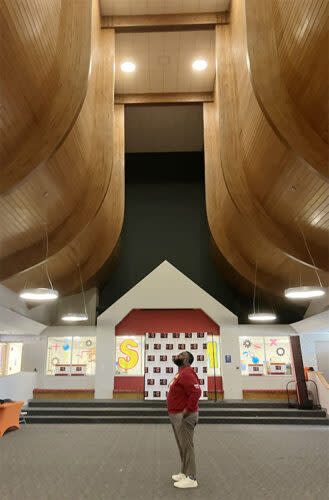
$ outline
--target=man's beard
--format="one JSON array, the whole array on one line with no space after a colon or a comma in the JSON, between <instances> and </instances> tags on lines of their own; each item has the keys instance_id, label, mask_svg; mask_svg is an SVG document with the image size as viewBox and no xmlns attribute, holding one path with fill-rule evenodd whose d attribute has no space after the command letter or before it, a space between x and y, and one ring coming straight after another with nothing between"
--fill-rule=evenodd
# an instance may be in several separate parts
<instances>
[{"instance_id":1,"label":"man's beard","mask_svg":"<svg viewBox=\"0 0 329 500\"><path fill-rule=\"evenodd\" d=\"M178 358L177 360L177 357L174 361L174 362L178 367L182 367L184 365L184 361L182 359Z\"/></svg>"}]
</instances>

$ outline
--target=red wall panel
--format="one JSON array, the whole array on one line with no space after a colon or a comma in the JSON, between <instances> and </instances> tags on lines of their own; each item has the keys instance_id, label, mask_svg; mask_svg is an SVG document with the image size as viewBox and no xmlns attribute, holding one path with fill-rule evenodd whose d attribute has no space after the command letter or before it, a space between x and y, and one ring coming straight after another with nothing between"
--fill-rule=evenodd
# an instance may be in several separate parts
<instances>
[{"instance_id":1,"label":"red wall panel","mask_svg":"<svg viewBox=\"0 0 329 500\"><path fill-rule=\"evenodd\" d=\"M148 332L167 332L171 333L206 332L216 335L220 335L220 328L213 320L200 309L133 309L115 328L115 335L144 335ZM144 392L144 377L124 376L114 376L114 392ZM208 377L208 391L214 391L214 377ZM216 390L222 391L222 377L216 377Z\"/></svg>"},{"instance_id":2,"label":"red wall panel","mask_svg":"<svg viewBox=\"0 0 329 500\"><path fill-rule=\"evenodd\" d=\"M116 325L115 330L115 335L143 335L148 332L170 332L174 333L185 332L207 332L215 334L219 334L220 330L218 325L200 309L133 309L121 322Z\"/></svg>"}]
</instances>

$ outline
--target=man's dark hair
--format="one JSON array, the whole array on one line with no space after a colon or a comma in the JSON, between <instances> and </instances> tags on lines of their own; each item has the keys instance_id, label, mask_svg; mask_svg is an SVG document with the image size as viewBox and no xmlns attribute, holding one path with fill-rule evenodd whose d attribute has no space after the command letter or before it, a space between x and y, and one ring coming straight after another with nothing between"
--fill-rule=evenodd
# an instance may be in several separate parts
<instances>
[{"instance_id":1,"label":"man's dark hair","mask_svg":"<svg viewBox=\"0 0 329 500\"><path fill-rule=\"evenodd\" d=\"M193 365L192 364L194 360L194 357L190 352L186 351L188 355L188 359L189 365Z\"/></svg>"}]
</instances>

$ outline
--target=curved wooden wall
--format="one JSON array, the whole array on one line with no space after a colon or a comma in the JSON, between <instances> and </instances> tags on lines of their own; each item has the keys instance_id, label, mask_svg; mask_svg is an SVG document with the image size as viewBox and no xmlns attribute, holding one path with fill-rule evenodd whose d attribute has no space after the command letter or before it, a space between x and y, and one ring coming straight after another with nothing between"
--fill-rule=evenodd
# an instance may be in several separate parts
<instances>
[{"instance_id":1,"label":"curved wooden wall","mask_svg":"<svg viewBox=\"0 0 329 500\"><path fill-rule=\"evenodd\" d=\"M302 2L298 0L265 0L261 2L254 0L246 0L246 19L248 59L253 88L259 104L270 123L281 139L296 156L328 181L329 172L328 167L328 72L323 69L328 60L328 2Z\"/></svg>"},{"instance_id":2,"label":"curved wooden wall","mask_svg":"<svg viewBox=\"0 0 329 500\"><path fill-rule=\"evenodd\" d=\"M248 56L248 40L257 38L256 29L260 30L263 8L259 13L250 0L236 0L232 2L231 25L216 27L216 52L217 64L216 103L204 103L204 118L207 210L210 228L216 244L229 263L244 277L253 283L256 260L258 264L258 283L261 288L281 294L284 288L296 284L301 280L303 284L315 284L316 280L312 262L305 247L300 227L304 233L323 281L328 283L328 250L327 246L328 216L328 185L318 164L314 163L310 168L310 158L301 158L302 148L297 152L274 123L270 108L265 112L254 89L263 86L270 96L271 79L266 80L266 75L272 73L270 52L265 51L262 72L251 72L257 65L251 63L257 51ZM318 131L310 124L297 93L295 97L295 107L308 123L308 127L321 141L325 140L325 133L320 137ZM279 100L280 116L286 118L285 126L292 118L291 131L296 124L295 116L285 112L286 100ZM310 13L322 16L323 12L312 9L313 1L303 2L304 8L309 8L309 22L314 26L315 22ZM322 31L314 30L313 41L318 46L323 37ZM310 51L301 54L298 68L302 70L303 60ZM266 0L266 6L278 6L278 1ZM323 67L321 84L327 78L326 68ZM284 50L282 45L280 57L281 66L284 60ZM262 53L263 47L258 38L258 52ZM284 29L289 31L290 27L283 19ZM304 81L310 79L313 75L304 75ZM285 88L285 83L280 81L280 89ZM257 22L249 23L255 15ZM318 152L316 145L312 144L313 150ZM318 94L312 96L317 103ZM304 142L311 143L306 136ZM282 4L281 15L285 14ZM284 5L294 4L292 0ZM286 51L286 58L291 62ZM293 87L288 90L293 93Z\"/></svg>"},{"instance_id":3,"label":"curved wooden wall","mask_svg":"<svg viewBox=\"0 0 329 500\"><path fill-rule=\"evenodd\" d=\"M45 246L45 226L48 230L49 240L48 267L56 287L63 293L74 290L79 282L77 267L79 261L84 281L95 273L109 256L117 241L121 230L123 218L123 156L120 152L120 161L114 159L114 151L118 151L117 136L113 137L114 105L114 30L100 30L99 1L94 0L92 16L92 40L91 69L87 94L80 112L70 132L53 156L40 168L34 171L26 181L0 201L1 244L0 249L0 279L5 286L17 290L25 286L45 286L47 282L44 270ZM122 117L118 132L123 133ZM4 224L10 219L14 224ZM47 199L43 196L47 192Z\"/></svg>"},{"instance_id":4,"label":"curved wooden wall","mask_svg":"<svg viewBox=\"0 0 329 500\"><path fill-rule=\"evenodd\" d=\"M36 168L48 160L72 127L86 95L90 60L91 0L74 0L48 1L32 0L25 2L18 0L2 0L0 7L0 30L2 37L0 53L0 64L2 75L0 82L1 101L0 114L1 141L0 146L0 194L6 193L27 177Z\"/></svg>"}]
</instances>

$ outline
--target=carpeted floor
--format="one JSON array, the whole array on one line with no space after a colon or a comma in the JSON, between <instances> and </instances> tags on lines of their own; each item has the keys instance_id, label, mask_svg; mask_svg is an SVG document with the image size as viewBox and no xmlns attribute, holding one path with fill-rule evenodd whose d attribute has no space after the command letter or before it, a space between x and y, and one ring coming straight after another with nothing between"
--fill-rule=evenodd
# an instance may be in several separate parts
<instances>
[{"instance_id":1,"label":"carpeted floor","mask_svg":"<svg viewBox=\"0 0 329 500\"><path fill-rule=\"evenodd\" d=\"M178 453L171 428L165 425L25 425L20 430L6 433L0 440L0 500L79 500L83 499L96 500L173 500L178 499L231 500L324 500L329 495L329 433L327 428L303 426L213 425L201 425L196 428L195 444L197 459L199 488L192 490L178 490L172 486L171 474L179 471Z\"/></svg>"}]
</instances>

